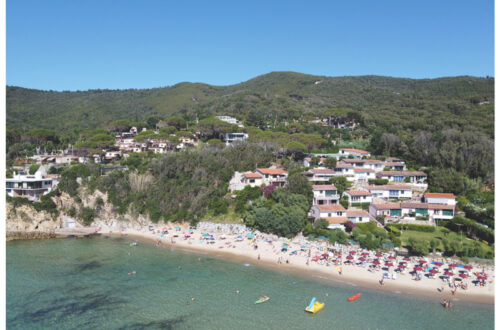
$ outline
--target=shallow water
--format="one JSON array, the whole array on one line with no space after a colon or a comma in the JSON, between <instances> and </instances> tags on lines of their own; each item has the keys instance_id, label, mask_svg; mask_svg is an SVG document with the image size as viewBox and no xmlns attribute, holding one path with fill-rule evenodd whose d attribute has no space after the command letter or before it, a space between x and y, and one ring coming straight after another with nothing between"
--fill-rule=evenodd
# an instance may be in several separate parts
<instances>
[{"instance_id":1,"label":"shallow water","mask_svg":"<svg viewBox=\"0 0 500 330\"><path fill-rule=\"evenodd\" d=\"M130 239L110 239L96 237L90 238L17 241L7 243L7 328L12 329L200 329L442 329L494 329L494 306L456 302L453 311L444 310L438 302L396 293L380 293L341 283L331 285L256 267L252 263L228 261L204 255L163 248L159 249L147 244L130 247ZM303 311L313 296L326 303L324 310L314 316ZM264 294L271 298L268 302L258 305L252 303ZM346 298L362 291L362 297L354 302L348 303ZM137 275L127 274L136 269Z\"/></svg>"}]
</instances>

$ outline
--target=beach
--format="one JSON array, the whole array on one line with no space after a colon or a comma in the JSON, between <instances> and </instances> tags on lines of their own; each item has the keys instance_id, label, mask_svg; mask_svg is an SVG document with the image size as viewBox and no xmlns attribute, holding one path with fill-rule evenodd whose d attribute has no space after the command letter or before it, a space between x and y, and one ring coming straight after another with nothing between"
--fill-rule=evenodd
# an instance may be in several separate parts
<instances>
[{"instance_id":1,"label":"beach","mask_svg":"<svg viewBox=\"0 0 500 330\"><path fill-rule=\"evenodd\" d=\"M459 260L436 258L417 258L413 257L409 260L391 253L376 256L375 252L352 248L342 245L332 245L324 241L310 241L300 236L290 240L260 233L236 233L216 231L211 232L201 229L189 229L187 225L168 225L151 228L147 227L121 230L101 229L100 233L104 235L127 237L132 241L147 242L154 244L159 248L164 247L179 249L202 255L208 254L226 259L232 259L248 262L254 265L282 272L305 276L319 281L343 283L348 286L359 286L360 291L365 288L405 295L414 295L423 296L439 300L464 301L487 304L494 304L494 265L471 264L472 269L464 269ZM486 276L483 286L474 284L478 274L484 272ZM395 271L403 261L406 266L403 272ZM434 268L435 276L429 277L430 273L426 271ZM381 263L378 267L373 266L374 259ZM453 275L444 277L445 271L451 271ZM413 269L420 266L423 268L415 273ZM288 246L286 251L282 250L284 243ZM352 263L344 263L352 258ZM393 266L385 266L388 261ZM364 258L364 262L360 263L360 258Z\"/></svg>"}]
</instances>

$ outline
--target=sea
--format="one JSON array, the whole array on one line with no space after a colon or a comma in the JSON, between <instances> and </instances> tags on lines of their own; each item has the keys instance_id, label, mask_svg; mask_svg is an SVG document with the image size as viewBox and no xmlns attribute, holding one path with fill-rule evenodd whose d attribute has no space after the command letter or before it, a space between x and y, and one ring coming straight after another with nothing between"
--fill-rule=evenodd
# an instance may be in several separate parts
<instances>
[{"instance_id":1,"label":"sea","mask_svg":"<svg viewBox=\"0 0 500 330\"><path fill-rule=\"evenodd\" d=\"M156 248L153 244L143 243L133 246L130 238L95 237L12 241L6 244L6 309L7 329L283 329L494 329L494 306L456 301L453 310L446 310L434 299L394 292L382 292L359 287L349 283L332 282L265 269L250 262L236 261L197 252L188 252L173 248ZM314 315L303 311L313 297L326 304L324 309ZM361 298L349 303L346 298L362 292ZM270 296L269 302L254 304L263 295Z\"/></svg>"}]
</instances>

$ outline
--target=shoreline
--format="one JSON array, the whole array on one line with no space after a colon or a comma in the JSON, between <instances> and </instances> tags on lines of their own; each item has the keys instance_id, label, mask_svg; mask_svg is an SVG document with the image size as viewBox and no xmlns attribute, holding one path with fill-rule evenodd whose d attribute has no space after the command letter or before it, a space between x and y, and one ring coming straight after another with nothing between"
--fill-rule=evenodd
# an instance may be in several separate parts
<instances>
[{"instance_id":1,"label":"shoreline","mask_svg":"<svg viewBox=\"0 0 500 330\"><path fill-rule=\"evenodd\" d=\"M339 275L336 270L339 266L326 267L313 262L308 265L301 263L300 256L285 256L291 262L278 264L275 259L279 254L271 255L262 250L253 250L248 241L244 240L239 248L228 249L218 248L221 244L207 245L196 244L192 241L184 240L180 237L176 238L174 244L171 243L172 237L161 237L157 234L135 230L129 230L122 232L103 231L99 233L104 236L126 238L154 245L157 241L161 241L161 248L171 248L187 253L191 253L243 262L250 263L254 266L285 274L292 274L307 279L333 285L348 285L359 289L353 290L353 294L366 289L377 292L398 295L407 295L436 300L440 302L444 299L450 299L456 302L467 302L479 304L494 305L494 284L488 284L486 288L479 288L471 285L466 293L459 289L456 296L452 296L447 286L444 293L438 292L438 287L445 285L438 279L433 280L427 279L417 282L411 279L409 274L398 276L397 280L385 280L383 286L377 282L384 271L371 273L355 265L342 265L343 274Z\"/></svg>"}]
</instances>

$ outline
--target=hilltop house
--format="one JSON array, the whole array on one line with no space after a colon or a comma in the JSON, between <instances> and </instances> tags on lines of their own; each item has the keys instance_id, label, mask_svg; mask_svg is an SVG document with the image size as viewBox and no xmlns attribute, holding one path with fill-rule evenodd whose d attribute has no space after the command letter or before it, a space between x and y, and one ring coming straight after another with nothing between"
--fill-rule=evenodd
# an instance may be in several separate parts
<instances>
[{"instance_id":1,"label":"hilltop house","mask_svg":"<svg viewBox=\"0 0 500 330\"><path fill-rule=\"evenodd\" d=\"M456 206L456 202L455 197L453 193L425 193L423 198L425 203L434 204L440 204Z\"/></svg>"},{"instance_id":2,"label":"hilltop house","mask_svg":"<svg viewBox=\"0 0 500 330\"><path fill-rule=\"evenodd\" d=\"M329 224L327 228L330 229L343 229L345 224L350 220L347 217L346 210L342 205L338 204L333 205L331 204L328 205L313 205L310 212L311 215L314 219L315 222L319 219L325 219Z\"/></svg>"},{"instance_id":3,"label":"hilltop house","mask_svg":"<svg viewBox=\"0 0 500 330\"><path fill-rule=\"evenodd\" d=\"M225 116L226 115L222 116L214 116L218 119L225 122L231 124L235 124L235 126L238 122L239 121L235 118L229 116Z\"/></svg>"},{"instance_id":4,"label":"hilltop house","mask_svg":"<svg viewBox=\"0 0 500 330\"><path fill-rule=\"evenodd\" d=\"M226 146L230 145L235 142L238 141L244 141L248 138L248 134L246 133L226 133L223 139L226 144Z\"/></svg>"},{"instance_id":5,"label":"hilltop house","mask_svg":"<svg viewBox=\"0 0 500 330\"><path fill-rule=\"evenodd\" d=\"M391 182L401 182L405 181L414 184L424 184L427 178L427 173L420 171L382 171L377 173L376 177L382 179L387 179Z\"/></svg>"},{"instance_id":6,"label":"hilltop house","mask_svg":"<svg viewBox=\"0 0 500 330\"><path fill-rule=\"evenodd\" d=\"M375 174L374 170L366 168L355 168L354 171L354 178L356 181L360 181L367 182L369 178L370 179L375 179Z\"/></svg>"},{"instance_id":7,"label":"hilltop house","mask_svg":"<svg viewBox=\"0 0 500 330\"><path fill-rule=\"evenodd\" d=\"M339 163L345 164L349 164L356 168L372 169L373 171L378 172L383 171L384 167L384 162L380 161L381 160L367 159L342 159Z\"/></svg>"},{"instance_id":8,"label":"hilltop house","mask_svg":"<svg viewBox=\"0 0 500 330\"><path fill-rule=\"evenodd\" d=\"M340 148L339 154L340 152L341 156L347 157L350 156L351 156L359 158L364 157L369 157L371 156L370 152L364 150L349 148Z\"/></svg>"},{"instance_id":9,"label":"hilltop house","mask_svg":"<svg viewBox=\"0 0 500 330\"><path fill-rule=\"evenodd\" d=\"M337 188L333 185L312 185L313 193L313 205L319 205L338 204L340 197L338 193Z\"/></svg>"},{"instance_id":10,"label":"hilltop house","mask_svg":"<svg viewBox=\"0 0 500 330\"><path fill-rule=\"evenodd\" d=\"M373 197L376 197L388 199L393 198L393 199L406 198L412 198L412 189L410 185L370 185L366 186L360 187L360 189L366 190L371 193Z\"/></svg>"},{"instance_id":11,"label":"hilltop house","mask_svg":"<svg viewBox=\"0 0 500 330\"><path fill-rule=\"evenodd\" d=\"M38 201L41 196L52 191L57 185L57 175L47 175L44 168L42 166L34 175L30 175L23 172L14 173L13 178L6 178L6 192L11 197L19 197L26 198L31 201Z\"/></svg>"},{"instance_id":12,"label":"hilltop house","mask_svg":"<svg viewBox=\"0 0 500 330\"><path fill-rule=\"evenodd\" d=\"M348 220L354 223L365 223L370 221L370 217L369 213L364 210L350 209L349 208L346 212L346 217L347 215Z\"/></svg>"},{"instance_id":13,"label":"hilltop house","mask_svg":"<svg viewBox=\"0 0 500 330\"><path fill-rule=\"evenodd\" d=\"M429 220L449 220L453 218L454 214L454 206L450 205L434 204L411 202L403 202L399 203L370 204L369 212L373 217L384 216L386 221L397 221L404 218L423 217L427 217L428 215Z\"/></svg>"},{"instance_id":14,"label":"hilltop house","mask_svg":"<svg viewBox=\"0 0 500 330\"><path fill-rule=\"evenodd\" d=\"M349 204L355 203L371 203L372 201L372 195L369 191L363 190L347 190L343 192L343 196L347 196L347 197Z\"/></svg>"},{"instance_id":15,"label":"hilltop house","mask_svg":"<svg viewBox=\"0 0 500 330\"><path fill-rule=\"evenodd\" d=\"M345 176L347 180L351 182L355 180L354 173L354 168L352 165L339 162L334 169L335 175L336 176Z\"/></svg>"},{"instance_id":16,"label":"hilltop house","mask_svg":"<svg viewBox=\"0 0 500 330\"><path fill-rule=\"evenodd\" d=\"M331 169L325 168L315 168L309 170L304 173L309 181L316 182L328 182L330 178L334 177L335 176L335 172Z\"/></svg>"},{"instance_id":17,"label":"hilltop house","mask_svg":"<svg viewBox=\"0 0 500 330\"><path fill-rule=\"evenodd\" d=\"M288 174L289 173L285 170L280 168L257 168L256 173L260 174L263 178L262 180L264 184L269 185L271 184L277 186L281 187L285 185L287 180Z\"/></svg>"},{"instance_id":18,"label":"hilltop house","mask_svg":"<svg viewBox=\"0 0 500 330\"><path fill-rule=\"evenodd\" d=\"M396 171L405 171L407 170L406 166L404 162L387 162L387 160L384 164L384 168L387 167L391 169L389 170Z\"/></svg>"}]
</instances>

